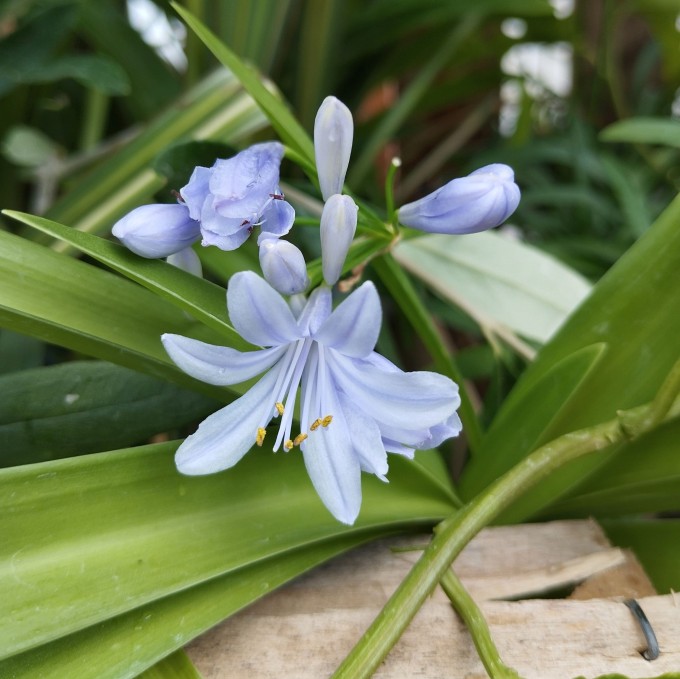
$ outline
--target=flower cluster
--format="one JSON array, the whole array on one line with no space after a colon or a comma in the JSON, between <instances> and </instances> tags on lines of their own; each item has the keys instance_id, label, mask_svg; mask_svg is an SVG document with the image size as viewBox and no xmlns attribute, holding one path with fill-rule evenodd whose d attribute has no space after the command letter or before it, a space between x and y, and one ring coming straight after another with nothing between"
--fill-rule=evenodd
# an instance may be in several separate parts
<instances>
[{"instance_id":1,"label":"flower cluster","mask_svg":"<svg viewBox=\"0 0 680 679\"><path fill-rule=\"evenodd\" d=\"M388 452L412 457L415 450L435 447L461 431L458 386L449 379L433 372L405 372L374 351L381 324L380 299L372 282L365 282L333 309L332 287L339 279L357 227L358 208L353 199L342 192L352 147L353 123L349 109L332 96L321 104L314 125L314 144L319 183L324 203L320 224L323 284L305 296L309 282L303 255L294 245L279 238L289 232L294 220L293 208L284 201L277 183L283 147L275 142L253 146L231 159L217 161L212 168L196 168L177 205L142 206L116 224L113 234L141 256L181 258L195 240L229 250L242 244L256 225L261 227L258 242L264 279L251 271L232 275L226 294L230 323L246 341L264 348L243 352L177 335L164 334L161 341L172 360L187 374L213 385L232 385L263 375L242 397L209 416L175 453L178 470L187 475L208 474L231 468L253 447L273 438L272 451L300 449L310 478L321 500L339 522L353 524L361 506L361 471L369 472L386 482ZM452 182L433 194L399 209L398 218L405 225L431 232L468 233L499 225L516 207L520 196L509 167L493 164ZM299 429L293 429L296 409L300 412Z\"/></svg>"}]
</instances>

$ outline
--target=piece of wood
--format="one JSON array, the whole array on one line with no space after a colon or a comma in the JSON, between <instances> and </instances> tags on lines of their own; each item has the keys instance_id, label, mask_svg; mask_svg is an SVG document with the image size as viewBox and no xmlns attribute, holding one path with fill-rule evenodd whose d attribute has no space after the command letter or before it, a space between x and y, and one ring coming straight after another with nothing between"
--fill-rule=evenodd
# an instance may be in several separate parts
<instances>
[{"instance_id":1,"label":"piece of wood","mask_svg":"<svg viewBox=\"0 0 680 679\"><path fill-rule=\"evenodd\" d=\"M645 640L623 599L496 601L486 599L572 584L578 579L600 578L601 588L607 574L621 568L626 555L611 548L596 523L584 521L489 528L476 537L454 563L456 571L482 608L504 661L515 668L525 679L562 679L582 675L590 677L617 672L634 679L652 677L680 669L680 608L671 595L639 599L658 636L662 656L650 663L639 656ZM402 551L427 542L423 538L413 537L382 541L343 556L275 592L196 640L187 650L205 679L266 679L276 677L314 678L329 676L360 637L419 555L421 550ZM437 588L374 676L386 679L413 677L483 679L486 675L466 629L455 614L442 590ZM627 590L615 593L629 597Z\"/></svg>"}]
</instances>

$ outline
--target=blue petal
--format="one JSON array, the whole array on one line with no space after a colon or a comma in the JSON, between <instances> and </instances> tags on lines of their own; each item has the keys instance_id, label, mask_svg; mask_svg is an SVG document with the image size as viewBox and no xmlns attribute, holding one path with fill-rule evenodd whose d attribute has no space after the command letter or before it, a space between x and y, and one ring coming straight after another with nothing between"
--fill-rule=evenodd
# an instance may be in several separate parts
<instances>
[{"instance_id":1,"label":"blue petal","mask_svg":"<svg viewBox=\"0 0 680 679\"><path fill-rule=\"evenodd\" d=\"M315 431L309 431L309 437L301 446L307 471L318 495L335 518L345 524L352 525L358 515L361 504L361 467L358 459L355 455L349 430L333 394L329 393L327 397L333 412L333 420L328 427L320 427Z\"/></svg>"},{"instance_id":2,"label":"blue petal","mask_svg":"<svg viewBox=\"0 0 680 679\"><path fill-rule=\"evenodd\" d=\"M265 239L275 237L279 237L288 234L293 225L295 217L295 210L289 203L283 200L271 200L263 212L260 218L260 223L262 232L258 240L258 245Z\"/></svg>"},{"instance_id":3,"label":"blue petal","mask_svg":"<svg viewBox=\"0 0 680 679\"><path fill-rule=\"evenodd\" d=\"M328 360L335 382L356 405L372 418L387 426L414 429L428 429L449 419L460 404L457 385L448 378L433 372L405 372L377 367L370 360L349 358L329 349Z\"/></svg>"},{"instance_id":4,"label":"blue petal","mask_svg":"<svg viewBox=\"0 0 680 679\"><path fill-rule=\"evenodd\" d=\"M359 409L342 393L338 393L338 398L350 434L355 455L358 457L362 471L374 474L383 481L388 480L384 477L388 471L387 455L378 426L375 421Z\"/></svg>"},{"instance_id":5,"label":"blue petal","mask_svg":"<svg viewBox=\"0 0 680 679\"><path fill-rule=\"evenodd\" d=\"M200 234L198 222L191 219L187 207L182 204L156 204L141 206L131 211L114 225L112 232L128 249L143 257L150 258L163 258L180 251L189 246L198 239Z\"/></svg>"},{"instance_id":6,"label":"blue petal","mask_svg":"<svg viewBox=\"0 0 680 679\"><path fill-rule=\"evenodd\" d=\"M350 196L336 194L329 197L324 206L320 222L320 233L323 277L328 285L333 285L338 281L357 227L358 207Z\"/></svg>"},{"instance_id":7,"label":"blue petal","mask_svg":"<svg viewBox=\"0 0 680 679\"><path fill-rule=\"evenodd\" d=\"M213 245L224 251L232 251L238 248L247 240L250 235L251 231L248 227L244 227L235 233L230 235L225 235L211 231L205 228L201 229L202 238L201 245L206 246Z\"/></svg>"},{"instance_id":8,"label":"blue petal","mask_svg":"<svg viewBox=\"0 0 680 679\"><path fill-rule=\"evenodd\" d=\"M265 278L270 285L281 294L290 295L301 293L305 291L309 283L306 265L302 252L292 243L274 238L268 238L260 242L259 253L260 265Z\"/></svg>"},{"instance_id":9,"label":"blue petal","mask_svg":"<svg viewBox=\"0 0 680 679\"><path fill-rule=\"evenodd\" d=\"M278 366L275 366L245 394L224 408L214 413L201 423L196 433L188 437L177 450L175 457L176 466L180 473L187 475L197 475L210 474L230 468L240 460L256 442L257 430L263 419L272 413L267 413L268 409L274 410L271 403L271 394L278 376Z\"/></svg>"},{"instance_id":10,"label":"blue petal","mask_svg":"<svg viewBox=\"0 0 680 679\"><path fill-rule=\"evenodd\" d=\"M212 170L204 167L198 166L194 170L187 185L180 190L180 194L188 209L192 219L199 220L201 216L201 212L209 193L209 182Z\"/></svg>"},{"instance_id":11,"label":"blue petal","mask_svg":"<svg viewBox=\"0 0 680 679\"><path fill-rule=\"evenodd\" d=\"M313 291L301 312L297 317L299 330L302 336L312 336L321 326L330 315L332 310L332 294L329 288L321 286Z\"/></svg>"},{"instance_id":12,"label":"blue petal","mask_svg":"<svg viewBox=\"0 0 680 679\"><path fill-rule=\"evenodd\" d=\"M201 262L196 252L190 246L173 254L169 255L166 260L168 263L174 266L198 277L202 277L202 267Z\"/></svg>"},{"instance_id":13,"label":"blue petal","mask_svg":"<svg viewBox=\"0 0 680 679\"><path fill-rule=\"evenodd\" d=\"M334 349L345 355L358 358L366 357L373 351L379 335L382 317L379 297L374 285L370 281L365 283L346 298L333 312L313 336L316 341Z\"/></svg>"},{"instance_id":14,"label":"blue petal","mask_svg":"<svg viewBox=\"0 0 680 679\"><path fill-rule=\"evenodd\" d=\"M175 364L183 371L193 377L207 383L222 386L240 383L266 371L285 353L286 346L248 352L242 352L232 348L212 345L180 335L164 334L161 339L168 354Z\"/></svg>"},{"instance_id":15,"label":"blue petal","mask_svg":"<svg viewBox=\"0 0 680 679\"><path fill-rule=\"evenodd\" d=\"M264 346L278 346L300 338L297 323L289 307L282 296L271 287L268 283L253 272L238 272L231 277L227 293L227 304L231 323L242 337L253 344Z\"/></svg>"},{"instance_id":16,"label":"blue petal","mask_svg":"<svg viewBox=\"0 0 680 679\"><path fill-rule=\"evenodd\" d=\"M333 194L339 194L342 190L351 152L353 136L353 121L351 113L347 107L335 97L329 96L322 103L316 115L314 129L314 142L316 162L320 187L323 198L326 202Z\"/></svg>"}]
</instances>

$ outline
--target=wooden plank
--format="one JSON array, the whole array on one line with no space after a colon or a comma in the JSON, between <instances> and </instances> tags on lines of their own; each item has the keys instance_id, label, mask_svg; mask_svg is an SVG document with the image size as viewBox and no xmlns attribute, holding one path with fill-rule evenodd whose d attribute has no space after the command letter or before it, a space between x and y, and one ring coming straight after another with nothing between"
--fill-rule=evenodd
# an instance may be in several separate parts
<instances>
[{"instance_id":1,"label":"wooden plank","mask_svg":"<svg viewBox=\"0 0 680 679\"><path fill-rule=\"evenodd\" d=\"M458 558L454 568L481 605L504 660L526 679L561 679L617 672L634 679L654 677L680 668L680 602L668 596L639 599L658 636L662 655L651 664L639 656L645 642L628 608L620 600L594 599L585 601L567 600L489 601L485 599L575 583L575 579L593 577L605 582L607 573L622 569L623 553L612 549L594 522L555 522L544 524L491 528L481 533ZM411 537L379 542L351 553L324 566L253 605L194 642L187 651L205 679L264 679L286 676L302 679L328 676L357 641L418 556L420 551L400 551L424 542L423 538ZM468 634L441 590L435 591L375 676L387 679L413 677L482 679L486 676Z\"/></svg>"}]
</instances>

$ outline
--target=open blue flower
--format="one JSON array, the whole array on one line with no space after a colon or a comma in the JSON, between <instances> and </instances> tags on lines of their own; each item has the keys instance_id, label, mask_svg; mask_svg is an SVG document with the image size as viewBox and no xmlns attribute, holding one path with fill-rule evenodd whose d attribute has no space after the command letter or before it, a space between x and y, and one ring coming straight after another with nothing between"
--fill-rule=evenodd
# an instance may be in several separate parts
<instances>
[{"instance_id":1,"label":"open blue flower","mask_svg":"<svg viewBox=\"0 0 680 679\"><path fill-rule=\"evenodd\" d=\"M416 448L430 448L459 433L461 426L456 410L460 402L457 385L444 376L429 372L404 372L373 351L381 325L380 299L372 283L365 282L332 311L330 290L326 287L317 288L303 304L289 304L267 282L252 272L242 272L231 277L227 297L230 320L244 339L265 349L248 352L212 345L177 335L163 334L163 343L172 360L185 372L212 385L232 385L266 373L247 393L207 418L176 452L176 463L180 472L189 475L209 474L233 467L254 444L263 445L271 419L280 418L272 450L300 447L310 479L324 504L340 522L353 524L361 505L361 470L371 473L386 481L388 451L412 457ZM301 431L293 434L293 419L299 386Z\"/></svg>"}]
</instances>

